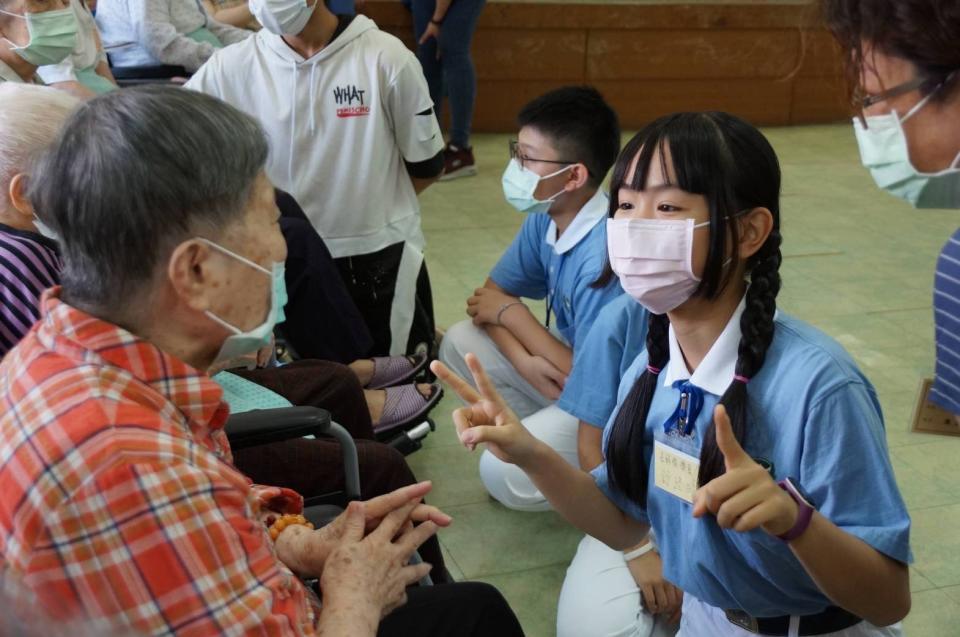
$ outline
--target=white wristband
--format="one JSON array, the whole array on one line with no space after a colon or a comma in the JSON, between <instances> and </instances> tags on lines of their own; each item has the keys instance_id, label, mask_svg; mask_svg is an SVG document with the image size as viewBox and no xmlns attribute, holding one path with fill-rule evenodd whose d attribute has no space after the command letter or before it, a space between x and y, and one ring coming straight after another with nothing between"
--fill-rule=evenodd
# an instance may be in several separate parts
<instances>
[{"instance_id":1,"label":"white wristband","mask_svg":"<svg viewBox=\"0 0 960 637\"><path fill-rule=\"evenodd\" d=\"M651 541L632 551L623 553L623 558L625 562L629 562L642 556L655 549L656 545Z\"/></svg>"}]
</instances>

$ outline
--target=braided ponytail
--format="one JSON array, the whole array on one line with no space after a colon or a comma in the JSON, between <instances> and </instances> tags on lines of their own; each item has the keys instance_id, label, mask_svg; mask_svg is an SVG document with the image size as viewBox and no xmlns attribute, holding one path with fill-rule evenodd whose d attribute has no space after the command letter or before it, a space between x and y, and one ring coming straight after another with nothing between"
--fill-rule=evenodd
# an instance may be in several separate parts
<instances>
[{"instance_id":1,"label":"braided ponytail","mask_svg":"<svg viewBox=\"0 0 960 637\"><path fill-rule=\"evenodd\" d=\"M775 228L759 251L751 258L747 265L750 270L750 283L746 291L745 308L740 320L741 335L734 379L719 401L726 408L736 440L743 445L747 432L748 404L747 381L759 373L774 335L774 318L776 311L776 298L781 286L779 270L782 259L780 248L781 240L779 229ZM716 443L716 423L712 422L703 435L698 482L700 486L723 474L725 470L724 458Z\"/></svg>"},{"instance_id":2,"label":"braided ponytail","mask_svg":"<svg viewBox=\"0 0 960 637\"><path fill-rule=\"evenodd\" d=\"M646 342L648 357L647 368L636 381L624 401L615 419L608 441L606 453L608 473L613 486L641 505L645 505L648 479L648 469L644 459L643 447L646 420L658 382L659 374L669 359L669 344L668 337L669 321L666 315L649 314Z\"/></svg>"}]
</instances>

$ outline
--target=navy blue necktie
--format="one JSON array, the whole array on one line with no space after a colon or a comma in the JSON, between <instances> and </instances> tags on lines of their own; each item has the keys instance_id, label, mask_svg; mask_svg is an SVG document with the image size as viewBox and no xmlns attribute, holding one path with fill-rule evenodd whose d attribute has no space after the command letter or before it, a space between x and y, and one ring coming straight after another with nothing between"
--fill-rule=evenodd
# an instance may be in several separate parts
<instances>
[{"instance_id":1,"label":"navy blue necktie","mask_svg":"<svg viewBox=\"0 0 960 637\"><path fill-rule=\"evenodd\" d=\"M664 432L668 433L675 428L682 435L687 436L691 434L695 423L702 409L704 402L703 390L686 380L678 380L673 383L672 387L680 392L680 398L676 409L664 424Z\"/></svg>"}]
</instances>

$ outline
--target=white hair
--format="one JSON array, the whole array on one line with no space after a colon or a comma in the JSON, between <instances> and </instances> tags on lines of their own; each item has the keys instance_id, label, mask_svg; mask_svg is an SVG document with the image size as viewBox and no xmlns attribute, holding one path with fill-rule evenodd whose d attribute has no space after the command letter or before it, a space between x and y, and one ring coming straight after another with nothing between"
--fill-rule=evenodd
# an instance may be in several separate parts
<instances>
[{"instance_id":1,"label":"white hair","mask_svg":"<svg viewBox=\"0 0 960 637\"><path fill-rule=\"evenodd\" d=\"M79 103L78 99L62 91L48 87L10 82L0 82L0 205L8 205L9 182L18 174L26 172L37 155L53 142L64 122Z\"/></svg>"}]
</instances>

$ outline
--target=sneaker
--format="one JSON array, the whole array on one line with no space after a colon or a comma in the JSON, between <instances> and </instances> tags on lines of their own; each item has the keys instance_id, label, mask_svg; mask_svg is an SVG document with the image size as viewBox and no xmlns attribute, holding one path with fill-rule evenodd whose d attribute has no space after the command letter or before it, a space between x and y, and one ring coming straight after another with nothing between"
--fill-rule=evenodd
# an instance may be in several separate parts
<instances>
[{"instance_id":1,"label":"sneaker","mask_svg":"<svg viewBox=\"0 0 960 637\"><path fill-rule=\"evenodd\" d=\"M444 151L444 172L439 179L442 181L451 180L463 177L472 176L477 174L477 170L473 153L471 148L466 148L462 149L452 144L448 144Z\"/></svg>"}]
</instances>

